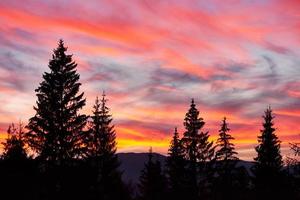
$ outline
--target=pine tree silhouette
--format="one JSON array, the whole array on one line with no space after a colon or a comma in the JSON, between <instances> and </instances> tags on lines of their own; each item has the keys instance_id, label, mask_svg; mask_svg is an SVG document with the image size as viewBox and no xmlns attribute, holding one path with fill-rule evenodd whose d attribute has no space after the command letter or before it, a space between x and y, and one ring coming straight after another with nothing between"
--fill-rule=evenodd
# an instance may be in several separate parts
<instances>
[{"instance_id":1,"label":"pine tree silhouette","mask_svg":"<svg viewBox=\"0 0 300 200\"><path fill-rule=\"evenodd\" d=\"M100 110L101 108L101 104L99 99L97 95L93 108L92 115L90 116L92 120L89 124L90 132L90 134L87 134L86 142L87 150L88 157L93 158L100 157L101 155L101 144L102 140L101 136L102 136L101 130L100 130L102 125L101 118L101 114Z\"/></svg>"},{"instance_id":2,"label":"pine tree silhouette","mask_svg":"<svg viewBox=\"0 0 300 200\"><path fill-rule=\"evenodd\" d=\"M167 168L168 181L170 189L170 193L171 197L170 198L174 200L181 199L185 198L186 188L186 164L184 156L184 150L182 144L182 142L179 137L179 133L177 132L177 128L175 128L173 138L171 142L169 150L166 164Z\"/></svg>"},{"instance_id":3,"label":"pine tree silhouette","mask_svg":"<svg viewBox=\"0 0 300 200\"><path fill-rule=\"evenodd\" d=\"M71 55L66 54L67 49L64 45L64 41L60 40L57 47L54 52L48 66L51 71L43 73L43 80L35 91L37 98L36 106L34 107L35 115L30 119L27 127L29 131L26 135L26 139L30 148L36 153L37 157L36 159L39 163L40 179L41 187L40 191L45 193L43 195L50 199L67 198L72 198L76 187L81 184L78 178L81 174L75 168L78 159L82 158L84 151L82 142L86 134L84 130L88 116L78 113L85 105L86 101L83 97L84 93L79 93L80 85L79 80L80 76L76 69L77 65L73 60Z\"/></svg>"},{"instance_id":4,"label":"pine tree silhouette","mask_svg":"<svg viewBox=\"0 0 300 200\"><path fill-rule=\"evenodd\" d=\"M36 112L35 116L29 120L28 129L31 131L27 134L30 147L37 152L39 159L43 161L48 161L58 165L67 160L80 156L81 142L83 131L88 116L77 113L84 106L86 101L83 97L84 93L79 93L79 88L81 84L78 82L80 77L76 70L77 64L72 59L72 55L66 55L67 48L64 46L64 42L60 40L49 63L50 72L45 72L43 76L43 80L36 91L38 99L37 102L37 106L33 108Z\"/></svg>"},{"instance_id":5,"label":"pine tree silhouette","mask_svg":"<svg viewBox=\"0 0 300 200\"><path fill-rule=\"evenodd\" d=\"M158 161L153 161L152 147L149 152L149 158L147 163L146 163L144 168L141 173L139 187L140 198L138 199L145 200L158 200L165 199L166 185L166 181L161 168L161 163L157 160Z\"/></svg>"},{"instance_id":6,"label":"pine tree silhouette","mask_svg":"<svg viewBox=\"0 0 300 200\"><path fill-rule=\"evenodd\" d=\"M16 128L14 124L9 125L9 127L7 131L8 137L5 142L2 143L4 147L4 151L2 155L2 158L5 160L21 162L27 159L27 150L25 147L25 137L24 139L25 132L23 126L24 125L20 122L18 126L18 128Z\"/></svg>"},{"instance_id":7,"label":"pine tree silhouette","mask_svg":"<svg viewBox=\"0 0 300 200\"><path fill-rule=\"evenodd\" d=\"M234 144L229 141L235 139L229 134L228 133L230 130L226 121L226 117L224 117L224 118L222 121L221 128L219 131L219 137L217 140L217 147L219 148L216 152L216 160L220 161L237 160L238 158L236 157L237 153L235 150Z\"/></svg>"},{"instance_id":8,"label":"pine tree silhouette","mask_svg":"<svg viewBox=\"0 0 300 200\"><path fill-rule=\"evenodd\" d=\"M219 137L217 140L217 150L215 155L216 161L215 167L216 167L216 179L214 184L215 188L215 192L216 199L233 199L233 193L236 193L234 185L236 185L239 179L236 176L239 171L236 167L237 161L238 160L234 145L231 140L235 139L228 133L230 131L225 116L222 122L221 127L219 131Z\"/></svg>"},{"instance_id":9,"label":"pine tree silhouette","mask_svg":"<svg viewBox=\"0 0 300 200\"><path fill-rule=\"evenodd\" d=\"M97 96L93 109L94 107L92 118L91 128L89 140L89 155L94 167L95 175L96 181L95 179L96 196L102 199L126 199L125 194L125 189L122 183L121 174L118 169L120 164L117 157L116 152L116 136L114 128L114 125L112 125L112 117L109 109L106 104L107 102L106 95L103 93L101 101Z\"/></svg>"},{"instance_id":10,"label":"pine tree silhouette","mask_svg":"<svg viewBox=\"0 0 300 200\"><path fill-rule=\"evenodd\" d=\"M258 140L259 144L255 149L258 155L253 159L256 161L254 166L253 171L255 175L255 184L258 194L261 199L274 197L279 197L280 186L282 179L281 180L282 167L283 163L282 161L282 157L280 153L280 142L278 138L275 133L274 122L273 123L274 116L273 116L271 107L268 107L265 112L263 125L263 129L260 136L258 136Z\"/></svg>"},{"instance_id":11,"label":"pine tree silhouette","mask_svg":"<svg viewBox=\"0 0 300 200\"><path fill-rule=\"evenodd\" d=\"M188 199L197 199L200 192L201 193L206 193L207 191L208 182L210 178L208 176L212 175L212 170L211 162L214 156L214 151L213 142L208 141L209 137L208 132L201 131L205 123L201 117L199 117L199 112L194 102L194 99L192 99L190 108L186 114L184 121L184 126L186 130L182 139L185 151L186 157L188 163L189 183L187 184L190 190L187 195L190 195Z\"/></svg>"}]
</instances>

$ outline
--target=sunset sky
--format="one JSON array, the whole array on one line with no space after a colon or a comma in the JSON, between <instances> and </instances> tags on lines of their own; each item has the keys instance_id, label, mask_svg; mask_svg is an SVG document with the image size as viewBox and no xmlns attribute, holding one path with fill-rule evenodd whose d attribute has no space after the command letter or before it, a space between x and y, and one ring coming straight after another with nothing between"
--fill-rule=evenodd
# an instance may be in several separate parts
<instances>
[{"instance_id":1,"label":"sunset sky","mask_svg":"<svg viewBox=\"0 0 300 200\"><path fill-rule=\"evenodd\" d=\"M33 114L36 97L34 91L42 80L42 73L49 70L47 66L53 50L60 38L64 39L69 52L77 63L82 85L81 90L85 92L87 104L82 113L90 114L96 96L106 91L116 127L119 152L140 152L147 151L151 145L154 151L166 154L175 125L183 133L183 119L193 97L206 124L203 130L209 130L212 140L216 140L222 117L227 116L240 158L250 160L255 156L254 146L257 142L257 136L260 132L263 112L268 105L272 106L276 117L275 122L277 133L282 143L282 151L284 155L290 154L288 143L300 140L300 0L229 0L195 1L115 0L100 1L60 0L29 0L25 1L13 0L0 0L0 133L2 139L6 137L6 131L9 123L21 120L26 123Z\"/></svg>"}]
</instances>

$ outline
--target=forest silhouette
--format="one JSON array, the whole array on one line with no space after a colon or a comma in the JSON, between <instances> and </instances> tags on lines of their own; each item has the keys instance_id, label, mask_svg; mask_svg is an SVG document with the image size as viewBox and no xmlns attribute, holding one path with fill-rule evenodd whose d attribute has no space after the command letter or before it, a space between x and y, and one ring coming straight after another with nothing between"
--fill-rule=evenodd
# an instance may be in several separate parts
<instances>
[{"instance_id":1,"label":"forest silhouette","mask_svg":"<svg viewBox=\"0 0 300 200\"><path fill-rule=\"evenodd\" d=\"M73 60L72 55L67 54L67 48L61 39L49 62L49 71L43 73L43 79L35 91L37 99L34 107L35 115L30 118L28 124L11 124L7 131L8 137L3 144L3 152L0 162L0 167L2 174L0 183L1 197L5 199L43 199L130 200L179 200L183 199L192 200L261 199L300 199L300 162L296 159L290 158L284 161L280 151L280 141L275 132L274 115L270 106L263 112L262 127L257 139L259 144L255 147L256 155L253 161L253 167L249 170L244 166L238 164L240 160L235 149L234 138L230 133L230 129L227 118L220 119L220 126L218 138L215 143L210 140L209 132L203 130L205 123L193 98L186 114L183 118L184 131L181 136L176 127L171 140L165 164L161 162L153 155L152 149L149 150L148 159L140 173L139 183L135 186L123 180L117 153L116 134L106 96L104 92L101 97L95 97L95 102L90 116L79 113L86 103L85 95L80 90L80 76L76 69L77 65ZM291 143L291 150L296 156L300 156L300 146L296 143Z\"/></svg>"}]
</instances>

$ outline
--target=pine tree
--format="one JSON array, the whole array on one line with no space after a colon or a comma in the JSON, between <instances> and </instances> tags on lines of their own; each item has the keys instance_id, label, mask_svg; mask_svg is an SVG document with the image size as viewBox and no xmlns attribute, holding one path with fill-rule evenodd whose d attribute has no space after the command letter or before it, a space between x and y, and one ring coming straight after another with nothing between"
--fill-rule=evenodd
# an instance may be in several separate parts
<instances>
[{"instance_id":1,"label":"pine tree","mask_svg":"<svg viewBox=\"0 0 300 200\"><path fill-rule=\"evenodd\" d=\"M186 158L188 162L189 184L188 185L190 191L188 193L190 199L197 199L199 193L206 193L207 188L202 188L208 185L209 176L211 175L212 171L211 161L213 160L214 152L213 142L208 141L209 137L208 132L201 131L205 123L201 117L199 117L199 112L194 102L194 99L192 99L190 108L186 114L184 121L184 126L186 130L182 139L185 151Z\"/></svg>"},{"instance_id":2,"label":"pine tree","mask_svg":"<svg viewBox=\"0 0 300 200\"><path fill-rule=\"evenodd\" d=\"M100 112L101 106L100 100L99 99L97 95L93 108L92 115L90 116L92 120L89 124L90 126L90 134L87 135L86 141L87 151L88 157L93 158L100 157L101 155L101 141L102 143L101 137L101 133L100 128L102 123L101 122Z\"/></svg>"},{"instance_id":3,"label":"pine tree","mask_svg":"<svg viewBox=\"0 0 300 200\"><path fill-rule=\"evenodd\" d=\"M214 185L215 189L215 199L233 199L233 193L235 193L238 191L233 191L238 188L233 188L238 185L239 180L236 176L239 171L236 167L237 162L238 158L236 157L237 153L235 150L234 144L230 141L235 139L228 133L230 130L226 121L225 116L222 122L221 127L219 131L219 137L217 140L217 146L218 150L217 150L215 155L216 163L215 165L216 169L216 176Z\"/></svg>"},{"instance_id":4,"label":"pine tree","mask_svg":"<svg viewBox=\"0 0 300 200\"><path fill-rule=\"evenodd\" d=\"M216 152L216 160L219 161L228 161L237 160L238 158L236 157L237 153L235 150L234 144L229 141L235 139L229 134L228 133L230 130L226 121L226 117L224 117L224 119L222 121L221 128L219 131L219 137L217 140L217 147L219 148Z\"/></svg>"},{"instance_id":5,"label":"pine tree","mask_svg":"<svg viewBox=\"0 0 300 200\"><path fill-rule=\"evenodd\" d=\"M166 166L167 166L168 183L169 183L171 199L176 200L182 199L186 196L185 192L186 192L185 188L186 174L185 165L184 151L181 140L179 138L179 133L177 132L177 128L175 128L174 134L170 146L168 154Z\"/></svg>"},{"instance_id":6,"label":"pine tree","mask_svg":"<svg viewBox=\"0 0 300 200\"><path fill-rule=\"evenodd\" d=\"M83 129L86 124L87 116L78 113L79 110L82 109L86 102L83 98L84 93L79 93L80 83L78 82L80 77L76 69L77 65L72 59L72 55L66 55L67 48L64 46L64 42L60 39L57 49L55 49L52 58L49 62L49 66L50 72L45 72L43 75L43 80L40 85L36 90L38 101L37 99L37 104L34 108L36 115L29 120L28 128L30 131L27 135L30 147L37 153L40 160L50 162L56 165L61 165L64 161L72 159L81 155L81 141L83 133Z\"/></svg>"},{"instance_id":7,"label":"pine tree","mask_svg":"<svg viewBox=\"0 0 300 200\"><path fill-rule=\"evenodd\" d=\"M103 93L102 98L100 103L98 97L95 102L93 114L92 118L93 120L93 129L92 131L94 139L95 149L95 156L100 155L113 155L113 157L117 157L116 156L115 154L117 149L116 146L116 136L114 128L114 125L111 124L113 119L110 113L109 114L110 110L107 106L106 103L107 101L105 93Z\"/></svg>"},{"instance_id":8,"label":"pine tree","mask_svg":"<svg viewBox=\"0 0 300 200\"><path fill-rule=\"evenodd\" d=\"M23 126L23 125L20 121L18 128L16 128L14 124L9 125L9 127L7 131L8 137L5 142L2 143L4 147L4 151L2 156L4 160L14 161L21 162L27 159L27 150L25 147L25 140L24 136L25 134Z\"/></svg>"},{"instance_id":9,"label":"pine tree","mask_svg":"<svg viewBox=\"0 0 300 200\"><path fill-rule=\"evenodd\" d=\"M104 199L125 199L124 192L124 186L121 179L121 174L118 169L120 164L117 157L116 152L117 149L116 144L116 136L114 128L114 125L112 125L112 117L109 109L106 104L107 101L106 96L103 92L101 102L97 96L95 103L92 118L91 128L89 140L89 156L94 165L96 181L95 182L97 191L97 195Z\"/></svg>"},{"instance_id":10,"label":"pine tree","mask_svg":"<svg viewBox=\"0 0 300 200\"><path fill-rule=\"evenodd\" d=\"M158 161L153 161L153 156L152 149L150 149L148 162L146 163L144 168L141 173L139 187L140 200L158 200L165 199L166 189L166 181L161 168L161 163L157 160Z\"/></svg>"},{"instance_id":11,"label":"pine tree","mask_svg":"<svg viewBox=\"0 0 300 200\"><path fill-rule=\"evenodd\" d=\"M278 138L275 133L274 123L273 120L274 118L271 107L267 108L263 117L264 121L263 126L263 130L261 130L261 134L258 138L259 145L255 149L257 153L257 157L254 158L255 162L254 169L253 171L255 175L255 182L256 188L259 194L262 199L268 197L272 195L276 196L276 192L279 192L280 188L282 168L282 157L280 153L280 142Z\"/></svg>"}]
</instances>

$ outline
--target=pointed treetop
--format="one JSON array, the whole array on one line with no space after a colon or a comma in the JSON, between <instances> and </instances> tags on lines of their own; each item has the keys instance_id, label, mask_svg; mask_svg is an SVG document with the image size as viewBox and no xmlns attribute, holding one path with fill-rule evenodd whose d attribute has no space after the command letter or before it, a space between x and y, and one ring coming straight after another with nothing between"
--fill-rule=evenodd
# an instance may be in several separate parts
<instances>
[{"instance_id":1,"label":"pointed treetop","mask_svg":"<svg viewBox=\"0 0 300 200\"><path fill-rule=\"evenodd\" d=\"M102 100L101 100L103 104L103 107L104 105L107 101L106 97L105 90L103 90L102 95Z\"/></svg>"},{"instance_id":2,"label":"pointed treetop","mask_svg":"<svg viewBox=\"0 0 300 200\"><path fill-rule=\"evenodd\" d=\"M152 146L150 146L149 151L150 154L154 153L153 152Z\"/></svg>"},{"instance_id":3,"label":"pointed treetop","mask_svg":"<svg viewBox=\"0 0 300 200\"><path fill-rule=\"evenodd\" d=\"M268 106L268 110L271 110L271 105L269 104Z\"/></svg>"},{"instance_id":4,"label":"pointed treetop","mask_svg":"<svg viewBox=\"0 0 300 200\"><path fill-rule=\"evenodd\" d=\"M190 109L195 110L196 108L197 110L196 105L194 98L191 99Z\"/></svg>"},{"instance_id":5,"label":"pointed treetop","mask_svg":"<svg viewBox=\"0 0 300 200\"><path fill-rule=\"evenodd\" d=\"M224 135L227 131L231 131L230 130L228 127L227 119L225 116L222 121L221 128L222 129L218 131L220 132L224 132Z\"/></svg>"},{"instance_id":6,"label":"pointed treetop","mask_svg":"<svg viewBox=\"0 0 300 200\"><path fill-rule=\"evenodd\" d=\"M58 43L58 49L63 49L67 50L67 47L65 47L63 39L60 39Z\"/></svg>"},{"instance_id":7,"label":"pointed treetop","mask_svg":"<svg viewBox=\"0 0 300 200\"><path fill-rule=\"evenodd\" d=\"M65 47L64 42L61 38L58 42L58 44L57 48L53 50L54 54L53 56L52 54L52 58L55 59L55 57L58 58L64 57L66 56L65 53L67 51L67 47ZM69 56L71 56L70 54Z\"/></svg>"},{"instance_id":8,"label":"pointed treetop","mask_svg":"<svg viewBox=\"0 0 300 200\"><path fill-rule=\"evenodd\" d=\"M149 156L149 161L151 162L153 157L153 153L152 146L149 148L148 158Z\"/></svg>"},{"instance_id":9,"label":"pointed treetop","mask_svg":"<svg viewBox=\"0 0 300 200\"><path fill-rule=\"evenodd\" d=\"M172 157L177 157L182 155L183 153L182 144L180 140L178 130L177 132L177 127L175 127L172 139L170 143L169 149L168 150L168 154Z\"/></svg>"},{"instance_id":10,"label":"pointed treetop","mask_svg":"<svg viewBox=\"0 0 300 200\"><path fill-rule=\"evenodd\" d=\"M58 43L60 47L62 45L63 47L64 43L63 39L59 39L59 42Z\"/></svg>"},{"instance_id":11,"label":"pointed treetop","mask_svg":"<svg viewBox=\"0 0 300 200\"><path fill-rule=\"evenodd\" d=\"M268 108L264 111L267 112L272 112L272 109L270 104L266 107Z\"/></svg>"},{"instance_id":12,"label":"pointed treetop","mask_svg":"<svg viewBox=\"0 0 300 200\"><path fill-rule=\"evenodd\" d=\"M267 122L271 122L272 124L272 120L276 117L273 116L273 111L270 105L269 105L265 111L265 115L262 116L263 118L267 120Z\"/></svg>"},{"instance_id":13,"label":"pointed treetop","mask_svg":"<svg viewBox=\"0 0 300 200\"><path fill-rule=\"evenodd\" d=\"M93 107L94 109L93 113L95 114L99 114L100 102L99 98L100 97L96 96L95 103Z\"/></svg>"}]
</instances>

